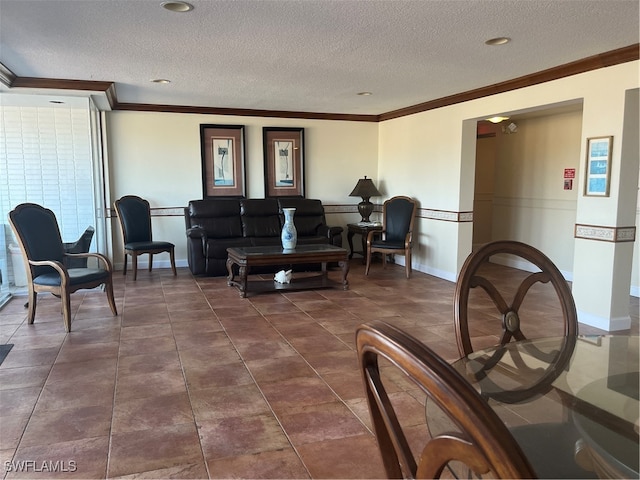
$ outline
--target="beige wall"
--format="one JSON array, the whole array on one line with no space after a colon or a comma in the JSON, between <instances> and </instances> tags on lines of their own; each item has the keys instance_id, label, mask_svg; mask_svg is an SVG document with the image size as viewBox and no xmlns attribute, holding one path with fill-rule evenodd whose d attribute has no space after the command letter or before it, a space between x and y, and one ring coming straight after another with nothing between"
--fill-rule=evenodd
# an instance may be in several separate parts
<instances>
[{"instance_id":1,"label":"beige wall","mask_svg":"<svg viewBox=\"0 0 640 480\"><path fill-rule=\"evenodd\" d=\"M623 112L619 108L626 91L638 87L638 62L628 63L509 92L380 123L379 176L388 194L403 191L416 197L423 208L457 212L473 211L473 182L475 171L476 129L463 129L465 124L497 114L517 114L582 102L589 107L582 119L579 142L580 150L573 153L578 157L553 167L555 173L548 174L556 178L558 169L575 165L578 170L576 182L580 186L583 179L581 175L586 136L609 134L620 136ZM466 224L423 218L418 222L419 242L414 257L414 265L417 269L449 279L455 279L461 265L472 246L471 228ZM612 211L614 225L617 211L614 197L600 207ZM549 215L552 223L558 214L551 208L543 208L543 215ZM620 161L619 151L614 153L614 165ZM564 192L558 192L558 201L565 201ZM594 110L595 105L600 106L600 114ZM553 261L563 262L557 254ZM575 190L565 197L577 195ZM562 178L556 184L562 186Z\"/></svg>"},{"instance_id":2,"label":"beige wall","mask_svg":"<svg viewBox=\"0 0 640 480\"><path fill-rule=\"evenodd\" d=\"M107 146L110 189L108 203L112 206L114 200L124 195L135 194L148 199L152 208L174 209L169 216L153 216L153 236L176 244L176 258L179 265L186 265L186 246L184 220L180 209L188 204L189 200L202 198L200 138L200 124L245 125L247 196L251 198L264 198L262 127L301 127L305 129L305 170L307 198L318 198L328 205L354 205L353 211L329 214L328 223L342 225L359 219L355 206L360 199L347 197L359 179L366 174L376 182L377 136L377 123L312 120L299 120L162 113L116 111L107 114ZM111 253L117 266L121 266L123 259L119 227L116 220L112 219L114 249ZM168 258L159 255L153 264L168 265Z\"/></svg>"},{"instance_id":3,"label":"beige wall","mask_svg":"<svg viewBox=\"0 0 640 480\"><path fill-rule=\"evenodd\" d=\"M509 135L497 134L497 149L495 191L493 209L493 239L505 239L522 241L533 245L549 256L568 279L572 279L574 248L574 227L576 219L576 200L580 189L576 178L572 190L564 190L564 169L574 169L578 173L580 166L582 112L578 111L559 115L548 115L517 121L517 132Z\"/></svg>"},{"instance_id":4,"label":"beige wall","mask_svg":"<svg viewBox=\"0 0 640 480\"><path fill-rule=\"evenodd\" d=\"M473 242L474 246L492 241L493 237L493 204L495 188L495 167L497 155L496 146L497 141L495 137L477 138L476 151L476 161L474 190L473 225Z\"/></svg>"}]
</instances>

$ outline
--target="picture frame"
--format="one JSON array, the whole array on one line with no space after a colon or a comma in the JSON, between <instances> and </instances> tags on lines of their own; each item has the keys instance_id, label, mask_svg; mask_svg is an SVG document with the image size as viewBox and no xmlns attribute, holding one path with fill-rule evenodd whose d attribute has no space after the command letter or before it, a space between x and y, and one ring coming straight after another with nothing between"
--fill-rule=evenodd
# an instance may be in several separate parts
<instances>
[{"instance_id":1,"label":"picture frame","mask_svg":"<svg viewBox=\"0 0 640 480\"><path fill-rule=\"evenodd\" d=\"M244 198L246 194L246 170L244 125L232 125L200 124L203 198L217 197Z\"/></svg>"},{"instance_id":2,"label":"picture frame","mask_svg":"<svg viewBox=\"0 0 640 480\"><path fill-rule=\"evenodd\" d=\"M610 182L613 136L587 137L586 162L584 196L592 196L609 197Z\"/></svg>"},{"instance_id":3,"label":"picture frame","mask_svg":"<svg viewBox=\"0 0 640 480\"><path fill-rule=\"evenodd\" d=\"M289 128L263 127L264 170L265 192L265 197L305 197L305 181L304 128Z\"/></svg>"}]
</instances>

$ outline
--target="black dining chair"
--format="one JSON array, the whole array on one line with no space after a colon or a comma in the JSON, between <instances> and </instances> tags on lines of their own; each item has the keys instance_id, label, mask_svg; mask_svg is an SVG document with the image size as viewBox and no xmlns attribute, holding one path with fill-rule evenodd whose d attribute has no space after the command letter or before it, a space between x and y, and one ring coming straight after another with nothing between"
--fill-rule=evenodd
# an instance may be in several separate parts
<instances>
[{"instance_id":1,"label":"black dining chair","mask_svg":"<svg viewBox=\"0 0 640 480\"><path fill-rule=\"evenodd\" d=\"M67 332L71 331L71 318L70 295L80 289L91 289L103 285L114 317L117 313L114 297L112 278L112 264L106 256L96 253L66 253L55 214L51 210L32 203L22 203L9 213L9 222L20 246L25 263L28 287L28 323L32 325L35 319L38 293L47 292L61 298L64 325ZM82 260L95 257L98 261L98 267L73 268L67 266L67 259Z\"/></svg>"},{"instance_id":2,"label":"black dining chair","mask_svg":"<svg viewBox=\"0 0 640 480\"><path fill-rule=\"evenodd\" d=\"M405 267L406 279L410 278L412 270L411 261L411 256L413 240L413 231L414 221L417 209L417 203L414 199L404 196L395 196L385 201L383 205L383 220L382 230L373 230L368 233L367 239L365 275L368 275L373 253L382 253L383 267L386 269L387 255L399 254L405 256Z\"/></svg>"},{"instance_id":3,"label":"black dining chair","mask_svg":"<svg viewBox=\"0 0 640 480\"><path fill-rule=\"evenodd\" d=\"M115 201L115 210L120 222L124 248L124 262L123 275L127 274L127 256L131 254L133 267L133 280L137 280L137 265L138 255L149 254L149 265L148 270L152 272L153 254L168 252L173 275L177 275L174 252L175 247L173 243L153 240L152 232L150 206L148 201L138 196L126 195Z\"/></svg>"},{"instance_id":4,"label":"black dining chair","mask_svg":"<svg viewBox=\"0 0 640 480\"><path fill-rule=\"evenodd\" d=\"M422 343L402 330L382 321L375 321L358 326L356 333L356 343L360 367L370 414L379 450L388 478L440 478L450 462L460 462L465 465L477 476L486 475L492 478L535 478L535 473L530 463L503 422L465 378L443 359ZM385 382L380 367L380 361L406 376L422 390L430 402L434 402L455 429L429 438L425 431L424 443L417 446L421 454L414 456L402 424L388 392L397 390L397 386L393 381ZM388 391L387 384L393 389Z\"/></svg>"}]
</instances>

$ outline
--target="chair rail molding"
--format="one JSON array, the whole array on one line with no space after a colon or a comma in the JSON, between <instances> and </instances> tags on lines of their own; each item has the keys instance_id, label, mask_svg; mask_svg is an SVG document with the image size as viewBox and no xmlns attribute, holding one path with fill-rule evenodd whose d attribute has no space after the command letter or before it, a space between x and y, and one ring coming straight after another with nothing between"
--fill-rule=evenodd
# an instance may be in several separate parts
<instances>
[{"instance_id":1,"label":"chair rail molding","mask_svg":"<svg viewBox=\"0 0 640 480\"><path fill-rule=\"evenodd\" d=\"M618 243L625 242L634 242L636 237L636 226L619 227L615 227L591 225L576 224L574 238Z\"/></svg>"}]
</instances>

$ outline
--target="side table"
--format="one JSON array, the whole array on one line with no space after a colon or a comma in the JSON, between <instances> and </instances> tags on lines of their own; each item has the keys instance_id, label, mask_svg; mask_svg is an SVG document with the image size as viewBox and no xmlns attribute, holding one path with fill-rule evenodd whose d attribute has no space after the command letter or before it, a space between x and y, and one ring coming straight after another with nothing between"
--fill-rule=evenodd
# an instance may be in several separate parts
<instances>
[{"instance_id":1,"label":"side table","mask_svg":"<svg viewBox=\"0 0 640 480\"><path fill-rule=\"evenodd\" d=\"M356 223L347 224L348 231L347 235L347 239L350 249L349 258L350 260L355 252L363 257L362 264L366 263L366 242L367 236L370 231L378 231L382 230L382 225L373 223L369 224ZM354 251L353 242L353 238L355 234L359 234L361 238L362 251Z\"/></svg>"}]
</instances>

